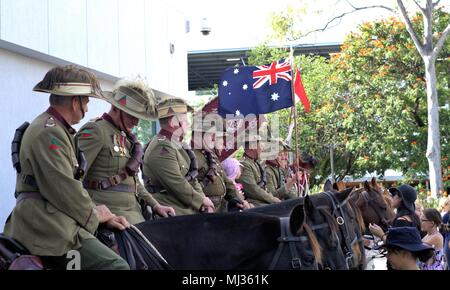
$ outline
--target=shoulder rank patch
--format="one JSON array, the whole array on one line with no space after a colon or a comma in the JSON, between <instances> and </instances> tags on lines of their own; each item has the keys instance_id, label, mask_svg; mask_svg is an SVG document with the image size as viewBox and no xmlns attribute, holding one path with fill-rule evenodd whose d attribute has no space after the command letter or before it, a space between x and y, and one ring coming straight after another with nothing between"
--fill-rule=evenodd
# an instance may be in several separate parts
<instances>
[{"instance_id":1,"label":"shoulder rank patch","mask_svg":"<svg viewBox=\"0 0 450 290\"><path fill-rule=\"evenodd\" d=\"M160 151L160 155L165 155L171 153L164 147L162 147Z\"/></svg>"},{"instance_id":2,"label":"shoulder rank patch","mask_svg":"<svg viewBox=\"0 0 450 290\"><path fill-rule=\"evenodd\" d=\"M80 133L80 137L83 138L87 138L92 136L92 130L87 129L83 129Z\"/></svg>"},{"instance_id":3,"label":"shoulder rank patch","mask_svg":"<svg viewBox=\"0 0 450 290\"><path fill-rule=\"evenodd\" d=\"M49 146L49 150L56 150L61 148L61 143L54 137L52 137L51 140L51 145Z\"/></svg>"},{"instance_id":4,"label":"shoulder rank patch","mask_svg":"<svg viewBox=\"0 0 450 290\"><path fill-rule=\"evenodd\" d=\"M54 127L56 124L54 118L50 116L47 120L45 126L46 127Z\"/></svg>"}]
</instances>

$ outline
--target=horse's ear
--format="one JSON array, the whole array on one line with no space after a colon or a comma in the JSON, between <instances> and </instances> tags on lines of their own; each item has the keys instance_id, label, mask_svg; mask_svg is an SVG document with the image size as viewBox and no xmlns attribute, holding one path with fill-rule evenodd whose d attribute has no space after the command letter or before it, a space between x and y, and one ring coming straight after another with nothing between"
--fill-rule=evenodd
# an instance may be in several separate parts
<instances>
[{"instance_id":1,"label":"horse's ear","mask_svg":"<svg viewBox=\"0 0 450 290\"><path fill-rule=\"evenodd\" d=\"M292 211L290 215L289 223L291 232L292 234L296 235L297 233L302 227L305 221L305 215L304 206L302 205L297 205Z\"/></svg>"},{"instance_id":2,"label":"horse's ear","mask_svg":"<svg viewBox=\"0 0 450 290\"><path fill-rule=\"evenodd\" d=\"M364 186L365 190L369 193L371 188L368 182L366 181L364 181Z\"/></svg>"},{"instance_id":3,"label":"horse's ear","mask_svg":"<svg viewBox=\"0 0 450 290\"><path fill-rule=\"evenodd\" d=\"M376 177L372 177L371 182L371 184L373 188L377 188L378 186L376 181Z\"/></svg>"},{"instance_id":4,"label":"horse's ear","mask_svg":"<svg viewBox=\"0 0 450 290\"><path fill-rule=\"evenodd\" d=\"M333 186L330 180L328 179L327 179L324 185L324 191L331 191L333 188Z\"/></svg>"},{"instance_id":5,"label":"horse's ear","mask_svg":"<svg viewBox=\"0 0 450 290\"><path fill-rule=\"evenodd\" d=\"M334 190L339 191L339 187L338 183L334 182L336 183L333 183L333 186L332 186Z\"/></svg>"},{"instance_id":6,"label":"horse's ear","mask_svg":"<svg viewBox=\"0 0 450 290\"><path fill-rule=\"evenodd\" d=\"M349 187L351 188L347 188L341 191L339 191L339 195L338 193L337 197L338 198L340 202L342 202L347 199L352 191L353 191L354 187Z\"/></svg>"},{"instance_id":7,"label":"horse's ear","mask_svg":"<svg viewBox=\"0 0 450 290\"><path fill-rule=\"evenodd\" d=\"M306 216L310 216L314 213L315 209L315 207L309 195L307 195L304 197L304 201L303 203L304 209Z\"/></svg>"}]
</instances>

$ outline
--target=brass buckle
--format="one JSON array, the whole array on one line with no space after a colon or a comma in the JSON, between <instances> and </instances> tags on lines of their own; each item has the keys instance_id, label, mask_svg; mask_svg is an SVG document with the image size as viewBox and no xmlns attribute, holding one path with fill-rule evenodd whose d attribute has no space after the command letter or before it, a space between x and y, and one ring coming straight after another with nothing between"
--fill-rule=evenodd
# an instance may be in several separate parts
<instances>
[{"instance_id":1,"label":"brass buckle","mask_svg":"<svg viewBox=\"0 0 450 290\"><path fill-rule=\"evenodd\" d=\"M115 176L108 177L108 180L111 184L113 186L120 184L120 176L118 175L113 175Z\"/></svg>"}]
</instances>

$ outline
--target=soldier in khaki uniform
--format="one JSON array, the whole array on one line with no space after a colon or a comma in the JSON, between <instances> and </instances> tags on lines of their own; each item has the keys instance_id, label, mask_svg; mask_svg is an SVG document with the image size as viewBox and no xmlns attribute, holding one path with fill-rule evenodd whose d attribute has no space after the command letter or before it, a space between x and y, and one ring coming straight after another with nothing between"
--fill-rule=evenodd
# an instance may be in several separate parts
<instances>
[{"instance_id":1,"label":"soldier in khaki uniform","mask_svg":"<svg viewBox=\"0 0 450 290\"><path fill-rule=\"evenodd\" d=\"M228 179L218 157L215 152L216 148L222 149L223 144L218 144L218 142L223 142L223 129L222 120L217 120L218 124L214 125L205 123L202 117L198 118L194 116L192 142L198 165L198 174L197 178L206 196L213 202L217 212L225 212L227 209L227 201L232 202L232 204L241 209L246 209L251 208L247 201L241 200L232 181ZM220 129L216 128L217 125Z\"/></svg>"},{"instance_id":2,"label":"soldier in khaki uniform","mask_svg":"<svg viewBox=\"0 0 450 290\"><path fill-rule=\"evenodd\" d=\"M179 98L169 97L162 95L161 99L163 99L157 106L158 114L161 130L150 142L144 156L143 173L145 185L148 191L154 193L153 195L160 203L169 205L173 207L177 215L181 215L194 214L202 212L214 212L215 207L211 200L205 196L199 183L196 178L198 173L197 162L195 158L195 154L183 143L183 139L187 131L188 124L187 119L187 113L192 111L191 107L187 105L185 101Z\"/></svg>"},{"instance_id":3,"label":"soldier in khaki uniform","mask_svg":"<svg viewBox=\"0 0 450 290\"><path fill-rule=\"evenodd\" d=\"M66 254L72 250L79 250L81 269L129 269L128 264L120 257L93 236L99 224L104 223L111 228L125 229L128 225L125 219L114 215L103 205L95 205L79 179L83 174L83 158L73 137L75 131L70 125L77 124L88 110L89 97L102 98L98 81L93 74L74 66L55 67L47 73L42 81L35 86L34 91L50 93L50 106L48 110L37 117L24 132L23 137L13 140L20 144L20 152L13 150L13 156L18 153L20 162L15 164L17 172L16 195L17 203L5 226L4 233L20 242L34 255L41 257L45 267L65 269L68 261Z\"/></svg>"},{"instance_id":4,"label":"soldier in khaki uniform","mask_svg":"<svg viewBox=\"0 0 450 290\"><path fill-rule=\"evenodd\" d=\"M152 91L142 78L122 79L116 83L113 92L104 92L107 101L112 104L110 111L99 118L84 125L77 136L80 146L86 155L87 163L86 176L83 183L95 203L100 204L105 204L114 214L124 216L130 223L135 224L145 221L141 207L149 206L158 214L164 217L175 214L173 208L160 205L147 191L140 181L138 175L144 152L135 134L131 132L141 119L150 120L156 118L156 101Z\"/></svg>"},{"instance_id":5,"label":"soldier in khaki uniform","mask_svg":"<svg viewBox=\"0 0 450 290\"><path fill-rule=\"evenodd\" d=\"M249 136L249 137L245 144L245 152L241 163L243 166L241 176L237 180L237 182L241 183L247 200L254 205L257 206L268 204L279 203L281 200L266 190L267 182L265 169L260 163L259 158L261 154L261 138L257 135ZM255 150L251 148L256 147Z\"/></svg>"},{"instance_id":6,"label":"soldier in khaki uniform","mask_svg":"<svg viewBox=\"0 0 450 290\"><path fill-rule=\"evenodd\" d=\"M270 148L273 153L278 152L275 159L265 161L267 181L266 190L271 193L276 197L282 200L298 197L295 193L296 174L293 178L288 178L286 172L287 166L285 158L285 153L293 150L286 143L281 140L276 139L271 143L277 145Z\"/></svg>"}]
</instances>

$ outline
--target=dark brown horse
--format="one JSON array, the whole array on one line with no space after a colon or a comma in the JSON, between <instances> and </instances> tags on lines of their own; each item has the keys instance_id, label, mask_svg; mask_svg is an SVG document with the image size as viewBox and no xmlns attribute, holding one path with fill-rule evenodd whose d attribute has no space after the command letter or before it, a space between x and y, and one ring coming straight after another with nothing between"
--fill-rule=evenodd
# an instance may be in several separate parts
<instances>
[{"instance_id":1,"label":"dark brown horse","mask_svg":"<svg viewBox=\"0 0 450 290\"><path fill-rule=\"evenodd\" d=\"M347 201L350 193L353 189L346 189L340 192L331 189L330 191L311 195L304 198L291 199L280 203L258 207L246 211L275 216L287 216L292 209L299 204L304 204L306 215L306 221L315 232L323 251L325 255L321 269L360 269L364 267L364 254L362 256L360 240L362 228L364 227L361 216L355 205L350 205ZM343 210L336 210L337 207Z\"/></svg>"},{"instance_id":2,"label":"dark brown horse","mask_svg":"<svg viewBox=\"0 0 450 290\"><path fill-rule=\"evenodd\" d=\"M388 228L389 221L394 218L395 214L389 199L383 190L379 186L376 181L375 177L373 177L370 182L365 181L363 188L353 190L350 197L353 202L360 210L366 230L370 223L376 224L383 228L385 232ZM345 185L341 182L337 182L332 185L332 189L341 191L346 189ZM330 190L330 182L324 186Z\"/></svg>"},{"instance_id":3,"label":"dark brown horse","mask_svg":"<svg viewBox=\"0 0 450 290\"><path fill-rule=\"evenodd\" d=\"M360 209L364 222L366 229L370 223L376 224L383 228L384 232L388 229L389 223L395 216L394 210L392 208L388 199L384 194L382 189L377 185L375 178L372 178L370 183L366 181L364 183L364 188L358 189L352 192L350 199L351 198Z\"/></svg>"}]
</instances>

